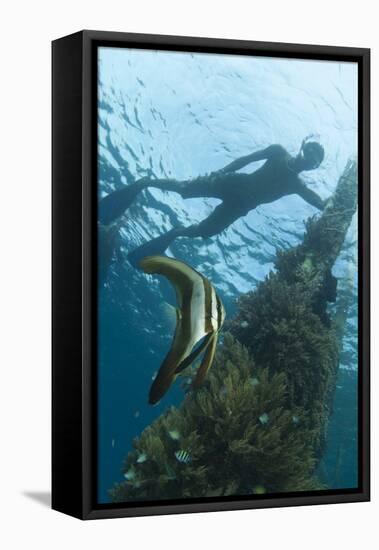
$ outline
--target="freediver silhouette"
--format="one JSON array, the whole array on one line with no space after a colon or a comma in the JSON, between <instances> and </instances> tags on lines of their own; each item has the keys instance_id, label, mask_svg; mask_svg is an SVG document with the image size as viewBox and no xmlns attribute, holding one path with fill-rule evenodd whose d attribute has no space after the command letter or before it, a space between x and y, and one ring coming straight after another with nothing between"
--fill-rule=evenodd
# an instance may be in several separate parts
<instances>
[{"instance_id":1,"label":"freediver silhouette","mask_svg":"<svg viewBox=\"0 0 379 550\"><path fill-rule=\"evenodd\" d=\"M322 211L326 203L300 179L299 173L318 168L324 159L324 149L317 141L309 141L309 137L303 140L299 153L292 157L283 146L276 144L237 159L218 171L193 179L180 181L173 179L152 179L147 177L109 195L99 202L100 223L111 223L127 209L142 190L150 187L178 193L184 198L216 198L222 201L209 216L199 223L186 227L177 227L156 238L149 241L129 253L128 258L133 265L137 265L138 261L145 256L155 254L163 254L177 237L198 237L207 238L217 235L235 221L260 205L273 202L287 195L296 194L315 207ZM266 161L260 168L249 174L236 172L249 164L262 160Z\"/></svg>"}]
</instances>

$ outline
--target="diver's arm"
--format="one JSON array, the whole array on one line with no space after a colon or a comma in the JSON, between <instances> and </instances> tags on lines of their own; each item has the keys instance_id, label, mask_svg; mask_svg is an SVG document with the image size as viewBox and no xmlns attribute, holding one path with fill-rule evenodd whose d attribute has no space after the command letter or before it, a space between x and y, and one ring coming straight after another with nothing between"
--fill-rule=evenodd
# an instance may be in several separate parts
<instances>
[{"instance_id":1,"label":"diver's arm","mask_svg":"<svg viewBox=\"0 0 379 550\"><path fill-rule=\"evenodd\" d=\"M235 160L226 166L222 169L220 171L224 173L228 173L236 171L244 167L253 162L270 159L282 154L286 154L285 150L282 146L278 145L272 145L264 149L257 151L248 155Z\"/></svg>"},{"instance_id":2,"label":"diver's arm","mask_svg":"<svg viewBox=\"0 0 379 550\"><path fill-rule=\"evenodd\" d=\"M320 196L316 193L310 189L303 183L299 183L299 185L296 191L296 195L297 194L300 196L307 202L320 210L323 210L325 206L326 201L322 200Z\"/></svg>"}]
</instances>

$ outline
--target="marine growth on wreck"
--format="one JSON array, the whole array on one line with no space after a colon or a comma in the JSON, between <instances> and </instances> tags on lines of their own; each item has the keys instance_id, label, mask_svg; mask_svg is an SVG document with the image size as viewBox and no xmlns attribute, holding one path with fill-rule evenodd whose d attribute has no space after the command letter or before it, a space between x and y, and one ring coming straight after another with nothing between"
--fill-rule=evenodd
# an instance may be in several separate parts
<instances>
[{"instance_id":1,"label":"marine growth on wreck","mask_svg":"<svg viewBox=\"0 0 379 550\"><path fill-rule=\"evenodd\" d=\"M336 384L341 348L341 315L333 317L330 306L338 297L338 282L332 274L332 268L340 252L357 205L357 168L355 160L350 160L340 178L335 191L321 213L307 220L303 240L298 246L279 251L275 260L275 267L261 283L239 298L236 316L226 321L214 363L202 386L196 390L189 389L196 367L188 367L182 374L182 383L187 395L178 407L171 407L154 421L133 442L133 449L126 457L122 467L123 481L110 488L111 499L116 502L159 499L237 495L257 495L321 489L325 487L317 474L317 468L323 455Z\"/></svg>"}]
</instances>

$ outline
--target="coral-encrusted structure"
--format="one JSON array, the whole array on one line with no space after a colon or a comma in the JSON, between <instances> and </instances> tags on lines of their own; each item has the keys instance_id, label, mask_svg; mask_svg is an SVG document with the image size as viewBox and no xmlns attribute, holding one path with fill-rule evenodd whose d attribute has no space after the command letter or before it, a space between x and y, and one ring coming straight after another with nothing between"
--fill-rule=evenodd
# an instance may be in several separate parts
<instances>
[{"instance_id":1,"label":"coral-encrusted structure","mask_svg":"<svg viewBox=\"0 0 379 550\"><path fill-rule=\"evenodd\" d=\"M327 303L336 300L337 284L330 271L340 252L346 233L356 209L357 191L356 165L353 161L348 164L322 214L307 221L303 242L299 246L278 254L275 270L253 291L240 297L237 316L229 322L223 343L219 347L215 363L203 387L187 394L180 407L170 409L150 425L134 442L135 449L127 456L123 470L125 481L110 490L113 501L126 501L273 493L318 489L322 486L315 476L315 467L323 452L339 363L340 335L328 313Z\"/></svg>"}]
</instances>

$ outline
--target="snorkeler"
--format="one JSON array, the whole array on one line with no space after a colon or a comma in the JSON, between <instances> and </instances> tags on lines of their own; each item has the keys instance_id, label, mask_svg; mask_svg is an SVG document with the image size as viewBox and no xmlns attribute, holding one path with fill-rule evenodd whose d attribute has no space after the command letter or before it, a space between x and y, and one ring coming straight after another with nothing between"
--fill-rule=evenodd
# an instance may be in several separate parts
<instances>
[{"instance_id":1,"label":"snorkeler","mask_svg":"<svg viewBox=\"0 0 379 550\"><path fill-rule=\"evenodd\" d=\"M296 194L321 211L326 203L299 178L300 173L318 168L324 157L324 149L319 143L305 138L296 157L291 156L282 145L274 145L235 160L220 170L191 180L178 181L174 179L156 179L144 178L129 186L106 197L100 202L99 209L105 223L109 223L115 214L119 215L129 207L132 201L141 190L150 187L179 193L183 198L217 198L222 201L205 220L188 227L178 227L142 245L128 255L129 260L134 264L145 255L162 254L177 237L198 237L207 238L219 234L235 221L260 205L273 202L287 195ZM236 172L253 162L266 160L263 165L251 174ZM112 213L107 207L107 203L118 206Z\"/></svg>"}]
</instances>

